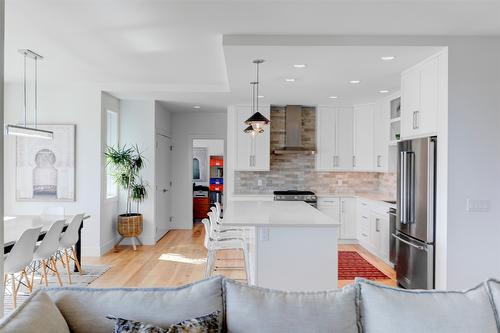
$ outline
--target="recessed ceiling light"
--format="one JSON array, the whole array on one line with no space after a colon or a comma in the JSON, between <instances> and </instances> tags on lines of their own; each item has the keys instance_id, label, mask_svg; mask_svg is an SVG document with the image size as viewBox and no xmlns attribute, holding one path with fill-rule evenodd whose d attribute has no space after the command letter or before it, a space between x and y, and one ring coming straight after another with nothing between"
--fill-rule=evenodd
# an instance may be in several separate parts
<instances>
[{"instance_id":1,"label":"recessed ceiling light","mask_svg":"<svg viewBox=\"0 0 500 333\"><path fill-rule=\"evenodd\" d=\"M336 99L339 97L335 96L329 96L330 99Z\"/></svg>"},{"instance_id":2,"label":"recessed ceiling light","mask_svg":"<svg viewBox=\"0 0 500 333\"><path fill-rule=\"evenodd\" d=\"M381 60L386 61L390 61L395 59L395 56L383 56L382 55Z\"/></svg>"},{"instance_id":3,"label":"recessed ceiling light","mask_svg":"<svg viewBox=\"0 0 500 333\"><path fill-rule=\"evenodd\" d=\"M305 64L294 64L293 67L296 68L305 68L308 66Z\"/></svg>"},{"instance_id":4,"label":"recessed ceiling light","mask_svg":"<svg viewBox=\"0 0 500 333\"><path fill-rule=\"evenodd\" d=\"M354 84L358 84L362 81L358 80L352 80L350 81L349 82L349 83Z\"/></svg>"},{"instance_id":5,"label":"recessed ceiling light","mask_svg":"<svg viewBox=\"0 0 500 333\"><path fill-rule=\"evenodd\" d=\"M288 82L294 82L297 80L294 78L286 78L285 81Z\"/></svg>"},{"instance_id":6,"label":"recessed ceiling light","mask_svg":"<svg viewBox=\"0 0 500 333\"><path fill-rule=\"evenodd\" d=\"M259 95L258 98L264 98L264 95Z\"/></svg>"},{"instance_id":7,"label":"recessed ceiling light","mask_svg":"<svg viewBox=\"0 0 500 333\"><path fill-rule=\"evenodd\" d=\"M202 106L196 105L192 107L195 109L200 109L201 107Z\"/></svg>"},{"instance_id":8,"label":"recessed ceiling light","mask_svg":"<svg viewBox=\"0 0 500 333\"><path fill-rule=\"evenodd\" d=\"M379 90L379 93L385 94L389 92L389 90Z\"/></svg>"}]
</instances>

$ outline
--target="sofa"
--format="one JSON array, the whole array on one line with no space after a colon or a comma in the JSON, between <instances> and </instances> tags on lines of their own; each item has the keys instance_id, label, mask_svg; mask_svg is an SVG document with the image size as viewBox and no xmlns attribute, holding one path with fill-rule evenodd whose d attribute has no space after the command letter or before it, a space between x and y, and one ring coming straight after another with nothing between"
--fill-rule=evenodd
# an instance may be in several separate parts
<instances>
[{"instance_id":1,"label":"sofa","mask_svg":"<svg viewBox=\"0 0 500 333\"><path fill-rule=\"evenodd\" d=\"M489 280L467 291L413 291L388 287L363 279L357 279L355 284L336 290L320 292L285 292L250 286L231 280L215 277L177 288L155 288L143 289L121 288L103 289L81 288L56 288L36 291L30 298L0 322L0 333L22 332L57 333L111 333L114 329L114 322L105 317L109 315L136 320L160 327L165 327L183 320L220 312L220 331L232 333L255 332L344 332L348 333L367 332L407 332L444 333L499 332L500 281Z\"/></svg>"}]
</instances>

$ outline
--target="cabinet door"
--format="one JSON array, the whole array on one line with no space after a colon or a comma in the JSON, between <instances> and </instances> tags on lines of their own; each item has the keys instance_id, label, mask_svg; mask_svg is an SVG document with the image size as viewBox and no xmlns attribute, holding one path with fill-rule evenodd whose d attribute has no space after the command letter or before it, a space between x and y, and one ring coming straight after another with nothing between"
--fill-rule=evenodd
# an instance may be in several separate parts
<instances>
[{"instance_id":1,"label":"cabinet door","mask_svg":"<svg viewBox=\"0 0 500 333\"><path fill-rule=\"evenodd\" d=\"M373 160L374 170L380 172L388 172L388 161L390 116L390 101L395 98L385 98L380 100L375 104L373 118Z\"/></svg>"},{"instance_id":2,"label":"cabinet door","mask_svg":"<svg viewBox=\"0 0 500 333\"><path fill-rule=\"evenodd\" d=\"M401 138L413 137L416 133L416 117L420 111L420 72L417 67L402 74L401 87Z\"/></svg>"},{"instance_id":3,"label":"cabinet door","mask_svg":"<svg viewBox=\"0 0 500 333\"><path fill-rule=\"evenodd\" d=\"M336 120L337 118L336 127L336 138L337 142L336 145L337 149L336 154L337 161L335 169L339 171L352 170L353 168L353 123L354 121L353 108L347 107L342 108L338 108L336 114Z\"/></svg>"},{"instance_id":4,"label":"cabinet door","mask_svg":"<svg viewBox=\"0 0 500 333\"><path fill-rule=\"evenodd\" d=\"M253 136L243 131L248 126L243 122L251 116L251 107L245 106L236 106L236 113L235 122L236 132L236 161L235 170L240 171L270 171L270 130L269 126L264 129L264 133ZM260 112L269 119L270 117L270 107L259 107L259 112Z\"/></svg>"},{"instance_id":5,"label":"cabinet door","mask_svg":"<svg viewBox=\"0 0 500 333\"><path fill-rule=\"evenodd\" d=\"M364 105L356 105L354 108L354 150L353 169L360 171L373 171L374 167L373 162L373 114L374 104L366 104Z\"/></svg>"},{"instance_id":6,"label":"cabinet door","mask_svg":"<svg viewBox=\"0 0 500 333\"><path fill-rule=\"evenodd\" d=\"M340 209L341 231L341 239L357 239L356 216L357 216L356 211L356 198L340 198Z\"/></svg>"},{"instance_id":7,"label":"cabinet door","mask_svg":"<svg viewBox=\"0 0 500 333\"><path fill-rule=\"evenodd\" d=\"M331 107L318 107L316 113L316 166L316 170L321 171L332 171L336 166L337 161L336 154L336 137L337 133L336 128L336 124L337 112L335 108Z\"/></svg>"},{"instance_id":8,"label":"cabinet door","mask_svg":"<svg viewBox=\"0 0 500 333\"><path fill-rule=\"evenodd\" d=\"M437 133L438 98L439 87L438 86L438 78L439 74L438 69L438 59L437 57L430 60L423 65L421 69L420 92L420 110L416 116L416 131L420 134L433 134Z\"/></svg>"},{"instance_id":9,"label":"cabinet door","mask_svg":"<svg viewBox=\"0 0 500 333\"><path fill-rule=\"evenodd\" d=\"M388 261L389 259L390 243L390 239L391 235L389 234L390 230L390 224L388 215L379 215L380 220L379 221L379 227L378 225L379 233L379 256L384 260Z\"/></svg>"}]
</instances>

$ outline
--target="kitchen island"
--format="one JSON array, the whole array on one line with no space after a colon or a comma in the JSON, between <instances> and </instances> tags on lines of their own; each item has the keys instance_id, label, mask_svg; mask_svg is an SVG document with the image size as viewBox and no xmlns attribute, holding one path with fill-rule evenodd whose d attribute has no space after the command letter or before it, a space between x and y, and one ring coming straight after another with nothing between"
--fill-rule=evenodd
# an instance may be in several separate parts
<instances>
[{"instance_id":1,"label":"kitchen island","mask_svg":"<svg viewBox=\"0 0 500 333\"><path fill-rule=\"evenodd\" d=\"M250 251L249 283L262 287L290 291L317 291L337 288L338 272L338 253L337 244L339 224L331 218L304 202L298 201L229 201L226 205L222 222L225 226L248 227L251 231L250 242Z\"/></svg>"}]
</instances>

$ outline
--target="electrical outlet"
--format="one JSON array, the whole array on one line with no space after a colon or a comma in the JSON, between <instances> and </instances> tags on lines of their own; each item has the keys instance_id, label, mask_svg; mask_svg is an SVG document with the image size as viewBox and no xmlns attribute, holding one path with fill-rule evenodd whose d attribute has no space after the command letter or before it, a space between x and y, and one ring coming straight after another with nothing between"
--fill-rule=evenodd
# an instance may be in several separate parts
<instances>
[{"instance_id":1,"label":"electrical outlet","mask_svg":"<svg viewBox=\"0 0 500 333\"><path fill-rule=\"evenodd\" d=\"M489 200L471 199L467 199L467 209L465 209L469 212L489 212L490 210L490 202Z\"/></svg>"},{"instance_id":2,"label":"electrical outlet","mask_svg":"<svg viewBox=\"0 0 500 333\"><path fill-rule=\"evenodd\" d=\"M263 228L259 230L259 237L260 241L269 241L269 229L265 228Z\"/></svg>"},{"instance_id":3,"label":"electrical outlet","mask_svg":"<svg viewBox=\"0 0 500 333\"><path fill-rule=\"evenodd\" d=\"M340 179L337 180L337 185L341 186L343 183L344 182Z\"/></svg>"},{"instance_id":4,"label":"electrical outlet","mask_svg":"<svg viewBox=\"0 0 500 333\"><path fill-rule=\"evenodd\" d=\"M257 184L259 186L263 186L263 182L262 179L258 179Z\"/></svg>"}]
</instances>

